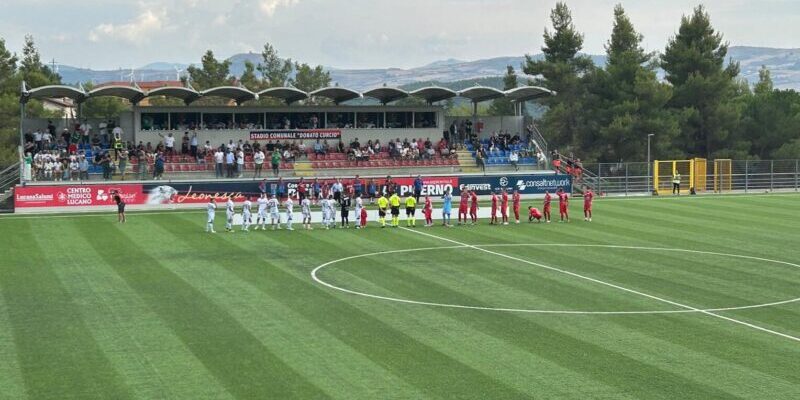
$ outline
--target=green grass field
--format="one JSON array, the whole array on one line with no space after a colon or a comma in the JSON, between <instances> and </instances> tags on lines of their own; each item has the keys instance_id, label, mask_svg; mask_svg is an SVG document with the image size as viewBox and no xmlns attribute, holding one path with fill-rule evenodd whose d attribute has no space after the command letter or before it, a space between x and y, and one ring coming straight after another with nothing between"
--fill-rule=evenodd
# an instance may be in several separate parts
<instances>
[{"instance_id":1,"label":"green grass field","mask_svg":"<svg viewBox=\"0 0 800 400\"><path fill-rule=\"evenodd\" d=\"M0 218L2 261L0 272L0 398L17 399L235 398L278 399L476 398L481 399L548 398L704 399L719 398L794 399L800 398L800 302L786 302L800 297L800 227L800 195L767 195L755 196L596 200L594 223L583 223L577 200L572 223L440 228L294 231L204 234L205 212L130 213L127 225L116 224L116 214Z\"/></svg>"}]
</instances>

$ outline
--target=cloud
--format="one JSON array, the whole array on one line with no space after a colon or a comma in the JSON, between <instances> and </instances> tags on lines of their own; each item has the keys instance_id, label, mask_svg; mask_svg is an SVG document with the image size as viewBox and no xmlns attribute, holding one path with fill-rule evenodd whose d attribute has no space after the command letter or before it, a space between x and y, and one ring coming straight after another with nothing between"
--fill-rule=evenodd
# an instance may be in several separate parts
<instances>
[{"instance_id":1,"label":"cloud","mask_svg":"<svg viewBox=\"0 0 800 400\"><path fill-rule=\"evenodd\" d=\"M151 36L161 32L166 28L167 12L165 8L158 9L145 9L131 21L122 24L104 23L98 25L89 32L89 40L93 42L99 42L107 39L114 40L120 40L135 43L139 43Z\"/></svg>"},{"instance_id":2,"label":"cloud","mask_svg":"<svg viewBox=\"0 0 800 400\"><path fill-rule=\"evenodd\" d=\"M272 17L278 7L287 7L298 3L300 0L259 0L259 6L260 10L266 15Z\"/></svg>"}]
</instances>

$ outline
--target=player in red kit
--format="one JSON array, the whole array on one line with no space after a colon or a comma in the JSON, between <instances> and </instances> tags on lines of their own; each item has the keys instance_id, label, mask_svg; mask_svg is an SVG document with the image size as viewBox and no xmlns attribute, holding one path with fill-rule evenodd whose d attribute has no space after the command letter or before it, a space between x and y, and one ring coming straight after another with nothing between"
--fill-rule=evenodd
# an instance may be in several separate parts
<instances>
[{"instance_id":1,"label":"player in red kit","mask_svg":"<svg viewBox=\"0 0 800 400\"><path fill-rule=\"evenodd\" d=\"M478 198L476 193L472 190L470 193L470 214L471 220L473 225L477 223Z\"/></svg>"},{"instance_id":2,"label":"player in red kit","mask_svg":"<svg viewBox=\"0 0 800 400\"><path fill-rule=\"evenodd\" d=\"M552 197L549 192L546 189L545 193L543 207L543 211L544 217L547 223L550 223L551 219L551 205Z\"/></svg>"},{"instance_id":3,"label":"player in red kit","mask_svg":"<svg viewBox=\"0 0 800 400\"><path fill-rule=\"evenodd\" d=\"M533 218L534 219L538 220L536 221L540 223L543 216L542 213L536 208L531 206L528 208L529 214L529 222L532 222Z\"/></svg>"},{"instance_id":4,"label":"player in red kit","mask_svg":"<svg viewBox=\"0 0 800 400\"><path fill-rule=\"evenodd\" d=\"M558 188L557 195L559 198L559 202L560 222L569 222L568 207L569 195L563 190L562 186Z\"/></svg>"},{"instance_id":5,"label":"player in red kit","mask_svg":"<svg viewBox=\"0 0 800 400\"><path fill-rule=\"evenodd\" d=\"M504 187L501 192L501 213L503 225L508 225L508 202L509 200L507 191Z\"/></svg>"},{"instance_id":6,"label":"player in red kit","mask_svg":"<svg viewBox=\"0 0 800 400\"><path fill-rule=\"evenodd\" d=\"M461 191L458 215L458 225L462 225L462 215L463 217L463 224L466 224L468 216L467 216L469 196L469 190L465 189Z\"/></svg>"},{"instance_id":7,"label":"player in red kit","mask_svg":"<svg viewBox=\"0 0 800 400\"><path fill-rule=\"evenodd\" d=\"M512 197L512 205L515 218L517 224L521 223L520 222L520 197L521 197L518 190L514 190Z\"/></svg>"},{"instance_id":8,"label":"player in red kit","mask_svg":"<svg viewBox=\"0 0 800 400\"><path fill-rule=\"evenodd\" d=\"M592 221L592 205L594 194L588 187L584 187L584 196L583 194L584 202L584 220L590 222Z\"/></svg>"},{"instance_id":9,"label":"player in red kit","mask_svg":"<svg viewBox=\"0 0 800 400\"><path fill-rule=\"evenodd\" d=\"M492 192L491 199L491 213L490 224L496 224L497 222L498 197L497 196L496 192Z\"/></svg>"},{"instance_id":10,"label":"player in red kit","mask_svg":"<svg viewBox=\"0 0 800 400\"><path fill-rule=\"evenodd\" d=\"M432 215L432 204L431 200L429 196L425 196L425 202L423 212L425 219L426 223L425 226L428 227L433 226Z\"/></svg>"}]
</instances>

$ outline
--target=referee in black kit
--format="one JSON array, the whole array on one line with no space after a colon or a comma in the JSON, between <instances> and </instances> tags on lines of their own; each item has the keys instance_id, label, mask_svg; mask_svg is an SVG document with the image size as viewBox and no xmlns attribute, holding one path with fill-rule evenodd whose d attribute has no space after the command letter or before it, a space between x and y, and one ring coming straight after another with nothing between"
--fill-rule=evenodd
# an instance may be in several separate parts
<instances>
[{"instance_id":1,"label":"referee in black kit","mask_svg":"<svg viewBox=\"0 0 800 400\"><path fill-rule=\"evenodd\" d=\"M126 204L120 195L118 191L113 191L113 201L117 204L118 216L118 223L126 223L125 208Z\"/></svg>"}]
</instances>

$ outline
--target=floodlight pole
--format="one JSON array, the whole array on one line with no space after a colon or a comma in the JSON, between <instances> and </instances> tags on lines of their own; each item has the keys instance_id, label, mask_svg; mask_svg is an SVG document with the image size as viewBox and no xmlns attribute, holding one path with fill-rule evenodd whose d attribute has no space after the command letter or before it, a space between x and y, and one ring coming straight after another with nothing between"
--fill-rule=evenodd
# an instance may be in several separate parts
<instances>
[{"instance_id":1,"label":"floodlight pole","mask_svg":"<svg viewBox=\"0 0 800 400\"><path fill-rule=\"evenodd\" d=\"M651 179L651 167L650 163L651 155L651 139L653 135L654 134L648 134L647 137L647 191L648 193L652 193L650 181Z\"/></svg>"}]
</instances>

